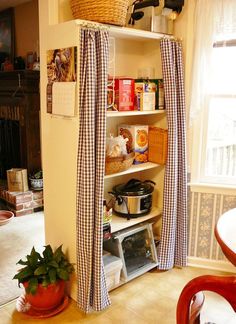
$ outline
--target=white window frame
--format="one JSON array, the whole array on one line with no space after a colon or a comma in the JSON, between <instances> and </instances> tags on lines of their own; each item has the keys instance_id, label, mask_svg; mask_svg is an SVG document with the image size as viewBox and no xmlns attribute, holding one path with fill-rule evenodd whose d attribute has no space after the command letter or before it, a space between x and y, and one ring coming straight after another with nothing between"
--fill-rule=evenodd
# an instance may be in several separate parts
<instances>
[{"instance_id":1,"label":"white window frame","mask_svg":"<svg viewBox=\"0 0 236 324\"><path fill-rule=\"evenodd\" d=\"M205 165L204 160L206 157L207 140L208 128L208 122L210 102L210 98L223 98L221 97L229 98L236 97L232 95L214 94L205 99L205 105L201 112L193 122L192 129L190 133L190 143L192 143L191 154L191 184L209 185L236 188L236 177L231 178L223 176L209 176L205 175ZM229 46L235 46L235 40L229 40ZM226 44L225 42L218 42L215 47L222 46Z\"/></svg>"}]
</instances>

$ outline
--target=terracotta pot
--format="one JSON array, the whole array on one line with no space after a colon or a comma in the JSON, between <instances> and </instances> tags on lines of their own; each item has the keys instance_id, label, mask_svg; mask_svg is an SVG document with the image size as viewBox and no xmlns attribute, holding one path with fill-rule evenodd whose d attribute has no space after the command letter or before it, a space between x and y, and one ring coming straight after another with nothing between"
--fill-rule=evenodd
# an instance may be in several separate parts
<instances>
[{"instance_id":1,"label":"terracotta pot","mask_svg":"<svg viewBox=\"0 0 236 324\"><path fill-rule=\"evenodd\" d=\"M53 284L49 284L47 287L43 287L40 283L38 286L36 294L34 295L26 293L26 300L34 309L39 310L48 310L57 307L62 301L65 294L65 281L61 280L60 280ZM24 282L23 284L26 289L28 286L28 282Z\"/></svg>"}]
</instances>

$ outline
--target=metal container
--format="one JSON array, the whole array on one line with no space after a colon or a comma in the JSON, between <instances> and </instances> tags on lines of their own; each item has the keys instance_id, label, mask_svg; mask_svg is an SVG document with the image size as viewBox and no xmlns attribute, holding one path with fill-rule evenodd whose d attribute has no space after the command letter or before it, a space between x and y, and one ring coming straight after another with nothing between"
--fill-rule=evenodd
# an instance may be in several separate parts
<instances>
[{"instance_id":1,"label":"metal container","mask_svg":"<svg viewBox=\"0 0 236 324\"><path fill-rule=\"evenodd\" d=\"M114 206L113 207L115 212L120 215L129 218L127 219L141 216L146 214L150 212L152 205L152 195L154 188L155 183L149 180L142 182L136 179L132 179L125 184L120 184L114 187L111 193L115 198Z\"/></svg>"}]
</instances>

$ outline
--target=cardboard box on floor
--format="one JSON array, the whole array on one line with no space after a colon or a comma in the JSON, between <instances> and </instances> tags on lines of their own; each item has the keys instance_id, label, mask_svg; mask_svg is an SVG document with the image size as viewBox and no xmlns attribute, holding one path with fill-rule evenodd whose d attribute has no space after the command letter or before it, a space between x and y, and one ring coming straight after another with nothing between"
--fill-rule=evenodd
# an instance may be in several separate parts
<instances>
[{"instance_id":1,"label":"cardboard box on floor","mask_svg":"<svg viewBox=\"0 0 236 324\"><path fill-rule=\"evenodd\" d=\"M11 168L13 169L7 170L7 177L8 187L8 191L15 192L19 191L20 192L24 192L29 190L28 186L27 169L15 168Z\"/></svg>"}]
</instances>

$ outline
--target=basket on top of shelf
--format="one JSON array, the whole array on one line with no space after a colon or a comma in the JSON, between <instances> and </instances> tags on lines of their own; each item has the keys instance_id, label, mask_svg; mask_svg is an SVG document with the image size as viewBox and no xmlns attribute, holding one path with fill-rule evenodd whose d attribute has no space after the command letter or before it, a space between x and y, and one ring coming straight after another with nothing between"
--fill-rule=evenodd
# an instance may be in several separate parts
<instances>
[{"instance_id":1,"label":"basket on top of shelf","mask_svg":"<svg viewBox=\"0 0 236 324\"><path fill-rule=\"evenodd\" d=\"M117 157L106 157L105 164L105 175L108 175L124 171L128 169L132 166L135 154L136 153L132 152L131 153Z\"/></svg>"},{"instance_id":2,"label":"basket on top of shelf","mask_svg":"<svg viewBox=\"0 0 236 324\"><path fill-rule=\"evenodd\" d=\"M74 0L70 0L70 3L73 16L76 19L81 19L94 21L102 23L112 24L113 25L124 26L126 21L126 17L129 3L129 0Z\"/></svg>"}]
</instances>

